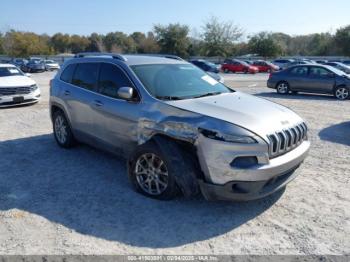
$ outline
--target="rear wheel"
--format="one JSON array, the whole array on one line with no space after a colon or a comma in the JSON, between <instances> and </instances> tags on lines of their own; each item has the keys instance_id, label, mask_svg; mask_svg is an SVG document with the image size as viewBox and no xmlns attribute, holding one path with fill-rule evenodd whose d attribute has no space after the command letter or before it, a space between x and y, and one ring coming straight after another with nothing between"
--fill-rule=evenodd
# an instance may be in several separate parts
<instances>
[{"instance_id":1,"label":"rear wheel","mask_svg":"<svg viewBox=\"0 0 350 262\"><path fill-rule=\"evenodd\" d=\"M335 97L340 100L344 100L349 99L350 93L349 88L348 88L344 86L340 86L336 88L334 92Z\"/></svg>"},{"instance_id":2,"label":"rear wheel","mask_svg":"<svg viewBox=\"0 0 350 262\"><path fill-rule=\"evenodd\" d=\"M289 92L289 87L288 83L283 81L283 82L278 83L276 88L277 92L277 93L282 94L288 94Z\"/></svg>"},{"instance_id":3,"label":"rear wheel","mask_svg":"<svg viewBox=\"0 0 350 262\"><path fill-rule=\"evenodd\" d=\"M53 123L54 135L55 139L59 146L63 147L64 148L69 148L75 145L75 140L69 124L64 114L61 110L57 110L53 115Z\"/></svg>"},{"instance_id":4,"label":"rear wheel","mask_svg":"<svg viewBox=\"0 0 350 262\"><path fill-rule=\"evenodd\" d=\"M224 70L224 73L229 73L229 71L226 67Z\"/></svg>"}]
</instances>

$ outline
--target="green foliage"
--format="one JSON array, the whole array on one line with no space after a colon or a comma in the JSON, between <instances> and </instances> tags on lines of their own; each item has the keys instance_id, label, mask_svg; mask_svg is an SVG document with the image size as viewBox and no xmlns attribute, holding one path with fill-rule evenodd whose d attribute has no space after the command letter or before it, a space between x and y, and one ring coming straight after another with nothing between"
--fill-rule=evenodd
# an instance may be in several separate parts
<instances>
[{"instance_id":1,"label":"green foliage","mask_svg":"<svg viewBox=\"0 0 350 262\"><path fill-rule=\"evenodd\" d=\"M212 17L207 21L203 27L203 31L202 38L204 44L203 49L203 54L207 56L228 56L233 54L234 48L234 42L238 40L242 37L243 33L242 29L231 22L223 22L219 21L217 17Z\"/></svg>"},{"instance_id":2,"label":"green foliage","mask_svg":"<svg viewBox=\"0 0 350 262\"><path fill-rule=\"evenodd\" d=\"M177 23L178 24L170 24L166 26L158 25L154 26L155 38L157 42L160 47L161 52L164 53L176 55L183 57L188 57L188 48L190 44L189 37L188 38L189 31L189 27L185 25L181 25Z\"/></svg>"},{"instance_id":3,"label":"green foliage","mask_svg":"<svg viewBox=\"0 0 350 262\"><path fill-rule=\"evenodd\" d=\"M252 53L258 54L259 56L268 57L275 57L281 54L282 53L282 49L274 39L272 34L265 32L261 32L255 35L256 36L251 37L248 43L249 49Z\"/></svg>"},{"instance_id":4,"label":"green foliage","mask_svg":"<svg viewBox=\"0 0 350 262\"><path fill-rule=\"evenodd\" d=\"M350 25L347 26L339 29L338 29L335 36L335 42L341 53L345 55L350 56Z\"/></svg>"},{"instance_id":5,"label":"green foliage","mask_svg":"<svg viewBox=\"0 0 350 262\"><path fill-rule=\"evenodd\" d=\"M218 56L225 57L243 55L250 53L255 53L265 57L274 57L282 55L289 56L318 56L337 55L350 56L350 25L337 30L335 34L325 33L294 36L279 32L273 33L261 32L252 36L248 42L240 41L244 31L232 22L221 22L217 17L212 17L204 23L201 32L192 31L192 36L189 36L189 27L181 24L158 25L154 26L153 31L146 34L142 32L135 32L129 35L119 31L109 33L105 35L93 33L89 36L72 35L59 33L49 36L44 34L40 35L30 32L24 32L12 30L0 34L0 54L16 57L27 57L33 55L45 55L67 53L75 53L87 51L92 52L104 51L126 53L164 53L178 55L185 58L192 56Z\"/></svg>"}]
</instances>

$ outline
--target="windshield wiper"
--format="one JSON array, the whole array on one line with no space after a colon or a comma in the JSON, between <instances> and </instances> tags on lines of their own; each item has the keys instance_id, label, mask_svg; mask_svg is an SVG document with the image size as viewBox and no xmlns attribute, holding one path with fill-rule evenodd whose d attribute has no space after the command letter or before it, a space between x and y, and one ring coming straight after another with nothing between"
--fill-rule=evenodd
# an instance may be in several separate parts
<instances>
[{"instance_id":1,"label":"windshield wiper","mask_svg":"<svg viewBox=\"0 0 350 262\"><path fill-rule=\"evenodd\" d=\"M182 98L181 97L173 96L156 96L157 99L166 100L181 100Z\"/></svg>"},{"instance_id":2,"label":"windshield wiper","mask_svg":"<svg viewBox=\"0 0 350 262\"><path fill-rule=\"evenodd\" d=\"M195 96L192 98L199 98L204 97L218 95L223 93L221 92L210 92L208 93L203 94L201 95Z\"/></svg>"}]
</instances>

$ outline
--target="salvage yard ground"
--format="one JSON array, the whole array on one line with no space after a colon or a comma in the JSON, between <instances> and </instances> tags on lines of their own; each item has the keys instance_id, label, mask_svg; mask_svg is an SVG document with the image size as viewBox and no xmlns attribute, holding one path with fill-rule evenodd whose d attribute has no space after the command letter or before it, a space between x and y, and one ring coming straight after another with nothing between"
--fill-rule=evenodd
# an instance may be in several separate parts
<instances>
[{"instance_id":1,"label":"salvage yard ground","mask_svg":"<svg viewBox=\"0 0 350 262\"><path fill-rule=\"evenodd\" d=\"M148 199L131 190L127 177L124 161L84 145L68 150L60 149L53 139L48 107L49 81L55 73L40 73L32 76L42 88L42 100L39 104L0 110L0 254L192 254L350 254L350 101L337 101L332 96L306 95L281 96L266 87L267 74L248 75L234 74L225 75L226 84L234 88L284 105L294 110L305 119L309 127L309 136L312 142L311 153L300 170L300 174L284 191L262 200L244 203L216 202L207 202L200 197L191 200L181 199L165 202Z\"/></svg>"}]
</instances>

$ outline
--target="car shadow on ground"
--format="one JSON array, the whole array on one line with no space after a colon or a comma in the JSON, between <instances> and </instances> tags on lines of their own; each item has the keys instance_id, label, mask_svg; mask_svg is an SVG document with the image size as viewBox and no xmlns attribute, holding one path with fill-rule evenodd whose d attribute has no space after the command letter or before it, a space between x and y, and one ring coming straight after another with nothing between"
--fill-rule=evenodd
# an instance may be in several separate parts
<instances>
[{"instance_id":1,"label":"car shadow on ground","mask_svg":"<svg viewBox=\"0 0 350 262\"><path fill-rule=\"evenodd\" d=\"M61 149L56 144L51 134L39 136L0 142L0 211L16 209L39 215L54 223L58 223L70 229L79 233L111 241L118 241L133 246L154 248L171 247L179 246L197 241L206 240L230 231L258 216L271 207L283 195L283 190L261 200L248 202L208 202L200 197L191 200L180 198L173 201L159 201L146 198L134 192L131 188L128 181L124 161L113 156L83 145L70 150Z\"/></svg>"},{"instance_id":2,"label":"car shadow on ground","mask_svg":"<svg viewBox=\"0 0 350 262\"><path fill-rule=\"evenodd\" d=\"M344 122L339 124L333 125L323 129L319 132L319 136L321 140L323 140L331 142L345 145L350 146L350 140L349 136L350 132L350 121L348 122Z\"/></svg>"},{"instance_id":3,"label":"car shadow on ground","mask_svg":"<svg viewBox=\"0 0 350 262\"><path fill-rule=\"evenodd\" d=\"M285 95L279 94L275 92L262 92L260 93L255 93L254 95L261 97L268 98L288 99L291 100L308 100L323 101L321 100L328 101L339 101L330 95L314 94L305 93L291 94Z\"/></svg>"}]
</instances>

